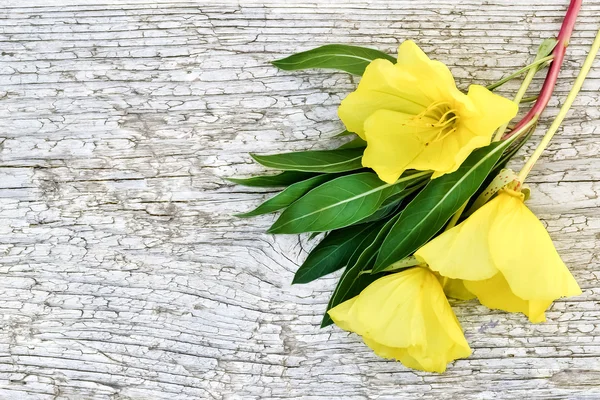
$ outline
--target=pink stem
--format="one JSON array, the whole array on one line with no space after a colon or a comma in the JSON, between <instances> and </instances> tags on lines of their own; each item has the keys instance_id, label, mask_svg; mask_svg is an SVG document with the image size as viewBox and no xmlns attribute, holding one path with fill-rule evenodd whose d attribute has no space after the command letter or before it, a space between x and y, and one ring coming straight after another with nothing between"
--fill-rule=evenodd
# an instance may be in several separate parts
<instances>
[{"instance_id":1,"label":"pink stem","mask_svg":"<svg viewBox=\"0 0 600 400\"><path fill-rule=\"evenodd\" d=\"M567 47L574 27L577 16L581 6L582 0L571 0L570 4L565 16L559 33L557 39L558 42L552 53L554 57L551 64L536 103L517 125L513 129L513 130L504 136L505 139L510 137L521 129L526 124L533 119L539 117L546 107L551 97L556 84L560 69L562 65Z\"/></svg>"}]
</instances>

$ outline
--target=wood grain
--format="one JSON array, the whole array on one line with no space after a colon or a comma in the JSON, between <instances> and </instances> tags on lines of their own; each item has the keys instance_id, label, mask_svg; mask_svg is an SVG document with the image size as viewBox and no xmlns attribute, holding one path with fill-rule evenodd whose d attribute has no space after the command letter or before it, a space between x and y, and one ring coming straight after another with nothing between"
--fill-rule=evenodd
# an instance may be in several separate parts
<instances>
[{"instance_id":1,"label":"wood grain","mask_svg":"<svg viewBox=\"0 0 600 400\"><path fill-rule=\"evenodd\" d=\"M293 235L272 237L264 233L274 216L238 220L230 215L250 210L271 193L226 183L222 177L245 176L264 171L250 160L248 153L328 148L340 142L329 138L343 129L335 113L340 100L357 85L355 77L329 71L283 72L271 67L269 61L328 42L370 46L392 53L403 39L414 38L431 56L449 64L462 89L473 83L490 83L528 62L541 40L557 33L567 0L521 2L507 1L301 1L239 2L4 0L0 6L0 355L0 399L486 399L600 399L600 272L600 139L600 59L594 67L565 124L531 176L531 207L545 221L558 249L584 290L583 296L554 303L547 323L532 326L522 316L490 311L469 301L454 307L474 351L472 358L455 362L444 375L413 372L396 363L378 359L357 338L334 327L319 330L319 322L337 275L306 285L290 285L294 272L313 243ZM600 0L585 1L555 96L535 139L513 163L518 168L563 100L599 25ZM500 91L510 97L517 87L516 82Z\"/></svg>"}]
</instances>

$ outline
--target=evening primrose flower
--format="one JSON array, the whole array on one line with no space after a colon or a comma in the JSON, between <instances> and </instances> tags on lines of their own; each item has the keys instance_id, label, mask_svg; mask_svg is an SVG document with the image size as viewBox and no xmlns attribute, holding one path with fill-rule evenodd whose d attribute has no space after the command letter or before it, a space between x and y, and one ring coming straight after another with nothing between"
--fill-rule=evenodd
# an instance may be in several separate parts
<instances>
[{"instance_id":1,"label":"evening primrose flower","mask_svg":"<svg viewBox=\"0 0 600 400\"><path fill-rule=\"evenodd\" d=\"M445 296L437 277L426 268L417 267L380 278L367 287L357 296L329 310L329 315L340 328L357 333L372 350L379 356L398 360L408 367L429 372L444 372L448 363L456 359L468 357L471 351L460 326Z\"/></svg>"},{"instance_id":2,"label":"evening primrose flower","mask_svg":"<svg viewBox=\"0 0 600 400\"><path fill-rule=\"evenodd\" d=\"M577 283L561 259L543 225L524 203L524 196L519 192L503 188L495 198L480 208L462 223L443 233L419 249L415 254L416 258L427 263L431 269L445 277L463 280L465 288L476 296L482 304L490 308L523 313L528 316L531 322L545 322L545 311L552 302L558 298L580 295L581 291Z\"/></svg>"},{"instance_id":3,"label":"evening primrose flower","mask_svg":"<svg viewBox=\"0 0 600 400\"><path fill-rule=\"evenodd\" d=\"M384 182L394 183L406 169L434 170L433 178L455 171L474 149L488 145L495 130L512 119L518 111L518 106L511 101L493 93L480 85L471 85L466 95L457 89L450 70L441 62L430 60L414 42L407 40L399 46L397 64L383 59L373 60L366 69L356 91L347 96L341 103L338 113L348 130L357 134L368 143L362 159L363 166L372 168Z\"/></svg>"}]
</instances>

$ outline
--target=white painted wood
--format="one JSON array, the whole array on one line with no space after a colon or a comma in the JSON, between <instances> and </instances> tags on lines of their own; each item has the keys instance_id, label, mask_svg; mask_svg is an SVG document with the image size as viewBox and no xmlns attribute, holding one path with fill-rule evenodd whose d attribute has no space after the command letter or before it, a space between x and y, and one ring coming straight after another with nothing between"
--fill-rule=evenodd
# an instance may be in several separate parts
<instances>
[{"instance_id":1,"label":"white painted wood","mask_svg":"<svg viewBox=\"0 0 600 400\"><path fill-rule=\"evenodd\" d=\"M338 143L328 138L342 129L335 108L357 82L346 74L323 71L285 73L270 66L268 61L325 43L354 43L393 52L402 39L413 38L433 57L448 63L463 88L472 82L488 84L524 64L542 39L557 33L567 0L505 1L326 1L224 2L154 1L3 0L0 5L0 292L0 399L383 399L600 398L600 356L600 258L600 139L600 66L597 62L562 130L532 175L532 207L546 222L557 247L585 291L582 296L553 304L547 324L531 325L521 316L489 311L470 302L455 307L475 354L453 364L444 375L420 373L374 356L357 338L332 327L322 330L317 326L337 276L303 286L290 286L291 277L311 245L295 236L274 237L264 234L273 216L242 220L230 215L253 207L270 194L229 184L221 178L263 172L246 153L330 147ZM556 114L599 24L600 0L585 1L559 85L546 117ZM510 84L503 93L510 95L518 84Z\"/></svg>"}]
</instances>

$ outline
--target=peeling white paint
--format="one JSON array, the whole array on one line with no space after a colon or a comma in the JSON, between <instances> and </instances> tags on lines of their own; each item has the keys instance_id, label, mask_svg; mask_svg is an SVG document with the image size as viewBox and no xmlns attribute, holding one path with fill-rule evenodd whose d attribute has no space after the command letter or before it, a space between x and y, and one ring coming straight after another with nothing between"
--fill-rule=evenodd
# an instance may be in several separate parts
<instances>
[{"instance_id":1,"label":"peeling white paint","mask_svg":"<svg viewBox=\"0 0 600 400\"><path fill-rule=\"evenodd\" d=\"M318 325L337 275L307 285L291 286L292 275L313 243L293 235L276 237L264 234L274 216L238 220L230 215L249 210L271 194L225 182L223 176L246 176L263 171L246 153L328 148L342 142L327 139L344 129L335 114L339 100L355 87L357 79L332 71L283 72L271 67L269 61L325 43L354 43L392 52L403 39L414 38L431 56L449 64L462 89L473 83L488 84L526 63L541 40L557 33L567 0L549 0L528 2L435 0L425 3L407 0L343 1L194 2L170 0L157 3L148 1L4 0L0 12L0 278L0 399L415 399L484 399L495 398L594 399L600 397L599 259L600 239L599 110L600 67L597 63L559 134L531 176L532 208L546 223L558 249L585 291L582 296L553 304L546 324L531 325L521 316L489 311L471 302L454 307L475 352L471 358L455 362L444 375L418 373L374 356L357 338L332 327L321 330ZM599 0L585 1L558 87L546 113L545 127L562 102L598 26ZM510 84L500 92L511 96L519 83ZM530 153L544 127L523 151ZM524 153L512 165L519 168Z\"/></svg>"}]
</instances>

